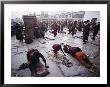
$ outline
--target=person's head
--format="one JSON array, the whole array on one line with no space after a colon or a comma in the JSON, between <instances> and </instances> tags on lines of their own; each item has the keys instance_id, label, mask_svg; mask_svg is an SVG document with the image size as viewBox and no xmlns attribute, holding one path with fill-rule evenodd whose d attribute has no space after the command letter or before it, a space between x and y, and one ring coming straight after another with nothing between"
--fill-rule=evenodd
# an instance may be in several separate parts
<instances>
[{"instance_id":1,"label":"person's head","mask_svg":"<svg viewBox=\"0 0 110 87\"><path fill-rule=\"evenodd\" d=\"M84 21L84 23L87 23L87 21Z\"/></svg>"},{"instance_id":2,"label":"person's head","mask_svg":"<svg viewBox=\"0 0 110 87\"><path fill-rule=\"evenodd\" d=\"M39 53L39 52L36 48L34 52Z\"/></svg>"},{"instance_id":3,"label":"person's head","mask_svg":"<svg viewBox=\"0 0 110 87\"><path fill-rule=\"evenodd\" d=\"M33 57L35 58L38 54L40 52L37 50L35 50L32 56Z\"/></svg>"},{"instance_id":4,"label":"person's head","mask_svg":"<svg viewBox=\"0 0 110 87\"><path fill-rule=\"evenodd\" d=\"M31 48L32 49L28 49L28 52L34 52L35 49Z\"/></svg>"},{"instance_id":5,"label":"person's head","mask_svg":"<svg viewBox=\"0 0 110 87\"><path fill-rule=\"evenodd\" d=\"M87 20L87 22L90 22L90 20Z\"/></svg>"}]
</instances>

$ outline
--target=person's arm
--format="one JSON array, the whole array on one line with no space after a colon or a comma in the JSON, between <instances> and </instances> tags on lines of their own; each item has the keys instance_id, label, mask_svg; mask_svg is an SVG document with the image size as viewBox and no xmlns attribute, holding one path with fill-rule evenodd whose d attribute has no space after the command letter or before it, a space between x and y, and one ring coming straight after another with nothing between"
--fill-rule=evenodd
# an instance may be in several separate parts
<instances>
[{"instance_id":1,"label":"person's arm","mask_svg":"<svg viewBox=\"0 0 110 87\"><path fill-rule=\"evenodd\" d=\"M66 44L67 47L71 47L71 46Z\"/></svg>"},{"instance_id":2,"label":"person's arm","mask_svg":"<svg viewBox=\"0 0 110 87\"><path fill-rule=\"evenodd\" d=\"M27 59L29 63L30 60L30 52L28 50L27 55Z\"/></svg>"},{"instance_id":3,"label":"person's arm","mask_svg":"<svg viewBox=\"0 0 110 87\"><path fill-rule=\"evenodd\" d=\"M45 68L46 66L48 68L46 61L46 59L44 57L40 52L39 55L42 59L45 64Z\"/></svg>"},{"instance_id":4,"label":"person's arm","mask_svg":"<svg viewBox=\"0 0 110 87\"><path fill-rule=\"evenodd\" d=\"M61 49L61 51L63 52L64 56L65 54L62 48Z\"/></svg>"}]
</instances>

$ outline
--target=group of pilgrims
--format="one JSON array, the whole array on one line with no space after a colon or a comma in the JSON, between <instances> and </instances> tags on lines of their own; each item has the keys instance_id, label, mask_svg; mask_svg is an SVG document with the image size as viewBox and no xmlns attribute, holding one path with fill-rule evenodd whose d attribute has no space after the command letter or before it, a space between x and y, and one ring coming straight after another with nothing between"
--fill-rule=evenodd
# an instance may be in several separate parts
<instances>
[{"instance_id":1,"label":"group of pilgrims","mask_svg":"<svg viewBox=\"0 0 110 87\"><path fill-rule=\"evenodd\" d=\"M51 32L55 38L58 34L59 33L64 32L64 28L67 28L68 30L68 34L71 34L73 36L78 32L82 32L83 39L83 43L86 44L88 41L88 37L91 32L92 34L92 39L95 40L96 34L97 36L99 29L100 31L100 22L97 22L97 19L93 20L79 21L64 20L64 21L53 20L48 22L46 21L36 23L32 30L33 30L35 38L45 38L45 33L49 30L51 30ZM88 56L78 47L74 47L67 44L62 43L60 44L54 44L52 45L53 51L55 58L57 58L58 51L61 50L63 53L65 57L66 53L70 54L71 56L75 58L82 64L86 67L93 70L93 72L96 68L91 61L90 61ZM43 60L45 64L45 67L48 68L50 67L48 66L46 61L45 56L44 56L36 49L32 49L27 52L27 59L29 63L28 63L31 73L32 77L35 73L36 75L36 68L39 64L40 60L39 61L40 56ZM16 35L16 39L22 41L23 41L24 37L23 39L23 30L24 24L20 23L14 23L11 27L12 30L15 30L14 34ZM70 64L69 60L65 60L67 61L67 65L69 68L69 64L71 67L71 62ZM65 33L67 33L66 31Z\"/></svg>"},{"instance_id":2,"label":"group of pilgrims","mask_svg":"<svg viewBox=\"0 0 110 87\"><path fill-rule=\"evenodd\" d=\"M67 28L69 33L67 34L71 34L73 37L79 30L79 32L83 32L83 36L82 34L83 38L84 45L88 40L88 37L90 33L94 33L92 35L92 39L95 40L96 34L97 36L99 29L100 31L100 22L97 22L96 18L95 20L80 21L70 21L72 20L66 21L53 21L51 24L51 28L53 31L54 37L57 36L58 33L63 32L64 28L66 27Z\"/></svg>"},{"instance_id":3,"label":"group of pilgrims","mask_svg":"<svg viewBox=\"0 0 110 87\"><path fill-rule=\"evenodd\" d=\"M53 44L52 46L53 52L54 56L53 54L53 60L54 58L58 60L59 60L59 58L63 65L65 65L67 67L72 67L73 65L72 61L71 63L70 60L65 56L68 54L72 56L72 58L74 58L85 67L91 72L93 73L97 71L97 67L91 62L89 56L83 52L83 50L78 47L74 47L67 44L62 43L58 44ZM21 69L29 68L31 72L31 76L45 76L49 74L50 74L50 73L47 68L48 68L51 66L47 64L47 61L45 55L44 55L37 49L31 49L27 51L27 57L28 63L23 64L25 63L22 64L22 66L21 64L18 70L23 70ZM63 54L63 58L60 58L58 57L59 51L62 51ZM38 73L41 69L42 73L38 74ZM40 61L40 58L42 58L43 62Z\"/></svg>"},{"instance_id":4,"label":"group of pilgrims","mask_svg":"<svg viewBox=\"0 0 110 87\"><path fill-rule=\"evenodd\" d=\"M81 21L77 20L79 21L64 20L62 21L54 20L47 22L49 21L42 21L35 23L34 27L32 29L34 33L35 38L43 38L45 37L45 33L49 30L51 30L51 34L52 32L55 38L58 34L59 33L64 32L64 28L67 28L68 32L69 35L70 33L73 37L77 32L82 32L83 40L84 45L86 42L87 44L88 38L90 33L92 33L92 39L95 40L96 34L97 36L99 29L100 31L100 22L97 22L97 19L94 18L94 21L93 19L91 20ZM11 25L11 30L14 31L15 36L16 34L16 39L22 41L23 41L24 37L23 39L23 28L25 27L23 23L13 23L12 27ZM65 33L67 33L66 31ZM13 32L12 33L13 35Z\"/></svg>"}]
</instances>

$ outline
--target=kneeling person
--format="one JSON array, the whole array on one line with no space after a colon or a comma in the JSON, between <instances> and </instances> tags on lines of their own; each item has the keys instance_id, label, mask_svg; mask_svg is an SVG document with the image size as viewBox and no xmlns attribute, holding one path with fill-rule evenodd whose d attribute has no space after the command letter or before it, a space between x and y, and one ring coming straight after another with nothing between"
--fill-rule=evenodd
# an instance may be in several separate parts
<instances>
[{"instance_id":1,"label":"kneeling person","mask_svg":"<svg viewBox=\"0 0 110 87\"><path fill-rule=\"evenodd\" d=\"M42 54L36 49L33 49L27 52L27 59L29 63L29 68L31 72L32 77L35 73L36 75L36 68L39 64L40 62L40 58L39 60L40 56L45 64L45 67L49 68L48 67L46 61L46 60Z\"/></svg>"},{"instance_id":2,"label":"kneeling person","mask_svg":"<svg viewBox=\"0 0 110 87\"><path fill-rule=\"evenodd\" d=\"M61 46L62 45L64 44L62 43L60 44L55 44L52 46L55 57L57 58L57 54L60 49L63 53L65 55L63 50Z\"/></svg>"}]
</instances>

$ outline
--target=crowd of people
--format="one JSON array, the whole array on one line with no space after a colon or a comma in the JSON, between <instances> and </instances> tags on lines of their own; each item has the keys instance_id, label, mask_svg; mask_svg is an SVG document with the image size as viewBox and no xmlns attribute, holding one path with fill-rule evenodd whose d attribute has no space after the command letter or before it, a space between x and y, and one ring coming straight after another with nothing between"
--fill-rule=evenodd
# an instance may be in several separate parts
<instances>
[{"instance_id":1,"label":"crowd of people","mask_svg":"<svg viewBox=\"0 0 110 87\"><path fill-rule=\"evenodd\" d=\"M22 32L23 34L23 29L24 25L20 22L19 23L13 22L11 26L11 36L16 35L16 39L22 41L23 41L23 35Z\"/></svg>"},{"instance_id":2,"label":"crowd of people","mask_svg":"<svg viewBox=\"0 0 110 87\"><path fill-rule=\"evenodd\" d=\"M39 22L35 23L33 29L32 29L34 33L35 38L44 38L45 34L46 31L47 33L48 23L49 22L42 21L44 22Z\"/></svg>"},{"instance_id":3,"label":"crowd of people","mask_svg":"<svg viewBox=\"0 0 110 87\"><path fill-rule=\"evenodd\" d=\"M83 43L86 44L88 40L89 34L92 33L92 39L95 40L96 34L97 36L99 29L100 31L100 22L97 22L97 19L91 19L93 20L81 21L73 21L69 20L59 21L54 20L47 22L39 22L35 23L33 28L32 29L32 30L34 33L35 38L43 38L45 37L45 33L49 30L51 30L51 34L52 32L55 38L58 34L59 33L64 32L64 28L66 28L68 30L68 34L71 34L73 37L78 31L81 32L82 32L83 36ZM57 58L58 51L61 50L63 53L65 57L66 52L67 53L74 57L75 58L82 64L88 68L92 68L93 69L95 68L91 62L89 60L88 56L78 47L73 47L69 45L65 44L53 44L52 49L53 47L53 52L56 58ZM41 57L45 64L45 67L48 67L46 61L46 60L42 54L36 49L33 49L27 52L27 59L29 63L29 67L32 75L34 75L36 71L36 67L40 61L39 58ZM13 34L12 32L12 36L14 34L16 35L16 39L22 41L23 41L24 37L23 36L23 28L25 27L24 24L20 23L14 23L11 27ZM63 49L62 46L62 45L63 45Z\"/></svg>"},{"instance_id":4,"label":"crowd of people","mask_svg":"<svg viewBox=\"0 0 110 87\"><path fill-rule=\"evenodd\" d=\"M91 31L93 34L93 35L92 39L95 40L96 34L97 36L99 29L100 31L100 22L97 22L96 18L95 20L80 21L69 21L71 20L67 21L52 21L51 24L51 28L53 31L51 32L55 35L54 36L58 35L56 34L62 32L65 27L68 29L69 33L67 34L71 34L73 36L78 32L76 31L83 32L83 40L84 44L88 41L88 37Z\"/></svg>"},{"instance_id":5,"label":"crowd of people","mask_svg":"<svg viewBox=\"0 0 110 87\"><path fill-rule=\"evenodd\" d=\"M97 19L93 18L92 20L82 21L74 21L68 20L58 21L54 20L47 22L48 21L39 22L35 23L33 27L32 26L32 30L34 33L34 37L37 38L44 38L45 34L48 30L51 30L51 34L52 32L55 38L56 37L58 33L65 32L63 31L65 27L66 28L67 28L69 33L67 34L71 34L73 36L78 32L76 31L83 32L83 43L85 44L88 40L88 39L90 32L94 34L92 34L92 39L95 40L96 34L97 36L99 29L100 31L100 22L97 22ZM19 23L14 23L11 27L12 31L14 31L16 36L16 39L22 41L23 39L23 27L25 27L23 24ZM32 39L34 38L29 38ZM66 31L65 33L67 33ZM13 32L12 33L13 35Z\"/></svg>"}]
</instances>

